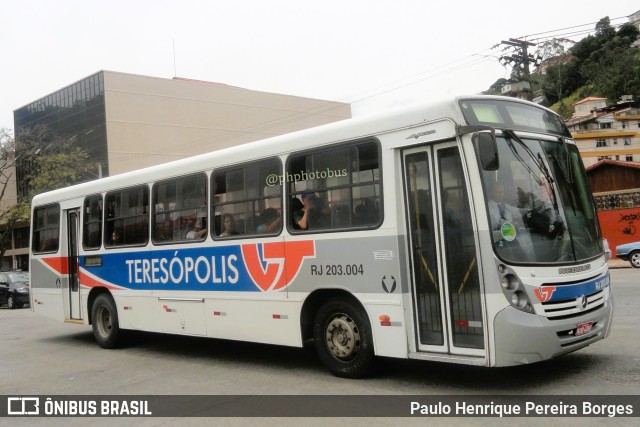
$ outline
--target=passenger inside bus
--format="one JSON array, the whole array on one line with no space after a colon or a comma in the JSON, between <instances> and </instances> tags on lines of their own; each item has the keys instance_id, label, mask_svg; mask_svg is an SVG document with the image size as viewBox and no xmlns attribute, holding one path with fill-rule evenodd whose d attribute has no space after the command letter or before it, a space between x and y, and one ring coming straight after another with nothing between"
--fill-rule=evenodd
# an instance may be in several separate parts
<instances>
[{"instance_id":1,"label":"passenger inside bus","mask_svg":"<svg viewBox=\"0 0 640 427\"><path fill-rule=\"evenodd\" d=\"M294 228L303 230L307 230L309 227L309 218L315 206L315 194L312 192L304 192L301 196L302 207L299 209L293 212L292 216L294 224Z\"/></svg>"},{"instance_id":2,"label":"passenger inside bus","mask_svg":"<svg viewBox=\"0 0 640 427\"><path fill-rule=\"evenodd\" d=\"M293 228L297 230L301 229L300 228L296 222L295 219L295 213L300 210L303 209L304 206L300 199L294 197L290 199L289 208L289 216L291 219Z\"/></svg>"},{"instance_id":3,"label":"passenger inside bus","mask_svg":"<svg viewBox=\"0 0 640 427\"><path fill-rule=\"evenodd\" d=\"M256 228L257 233L262 234L269 234L278 231L280 227L281 223L281 219L279 211L273 208L267 208L261 213L260 218L261 224Z\"/></svg>"},{"instance_id":4,"label":"passenger inside bus","mask_svg":"<svg viewBox=\"0 0 640 427\"><path fill-rule=\"evenodd\" d=\"M160 231L160 235L158 236L158 240L163 241L169 241L173 240L173 224L171 220L168 219L164 221L162 229Z\"/></svg>"},{"instance_id":5,"label":"passenger inside bus","mask_svg":"<svg viewBox=\"0 0 640 427\"><path fill-rule=\"evenodd\" d=\"M223 227L223 231L218 235L221 237L226 237L240 234L236 229L236 225L235 220L232 214L227 213L222 216Z\"/></svg>"},{"instance_id":6,"label":"passenger inside bus","mask_svg":"<svg viewBox=\"0 0 640 427\"><path fill-rule=\"evenodd\" d=\"M122 243L120 235L120 232L117 230L113 230L110 241L109 240L109 245L114 246L121 245Z\"/></svg>"},{"instance_id":7,"label":"passenger inside bus","mask_svg":"<svg viewBox=\"0 0 640 427\"><path fill-rule=\"evenodd\" d=\"M187 220L187 228L191 228L186 234L185 238L190 240L195 239L200 239L206 236L207 230L204 218L195 221L192 219Z\"/></svg>"}]
</instances>

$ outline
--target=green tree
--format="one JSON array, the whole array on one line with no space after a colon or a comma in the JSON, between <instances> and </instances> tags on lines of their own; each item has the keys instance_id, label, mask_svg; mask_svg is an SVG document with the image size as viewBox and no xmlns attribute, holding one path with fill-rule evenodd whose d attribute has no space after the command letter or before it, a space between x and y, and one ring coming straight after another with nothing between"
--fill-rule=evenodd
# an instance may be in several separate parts
<instances>
[{"instance_id":1,"label":"green tree","mask_svg":"<svg viewBox=\"0 0 640 427\"><path fill-rule=\"evenodd\" d=\"M16 216L15 207L15 196L10 184L15 180L15 141L10 131L3 128L0 131L0 258L7 249L11 247L11 238L15 222L14 217Z\"/></svg>"},{"instance_id":2,"label":"green tree","mask_svg":"<svg viewBox=\"0 0 640 427\"><path fill-rule=\"evenodd\" d=\"M597 50L593 51L581 66L581 71L586 81L592 83L599 94L613 101L617 100L623 95L640 95L640 49L632 46L639 34L638 30L630 24L625 24L612 37L608 32L604 32L602 37L608 37Z\"/></svg>"},{"instance_id":3,"label":"green tree","mask_svg":"<svg viewBox=\"0 0 640 427\"><path fill-rule=\"evenodd\" d=\"M60 188L81 182L91 178L91 172L88 153L72 142L54 135L44 126L37 126L22 132L15 139L7 129L0 129L0 203L0 226L0 257L10 248L12 235L15 227L28 225L30 218L30 204L32 197L39 193ZM9 197L9 183L14 179L16 165L20 165L24 170L28 171L24 179L29 191L28 197L20 199L16 202Z\"/></svg>"},{"instance_id":4,"label":"green tree","mask_svg":"<svg viewBox=\"0 0 640 427\"><path fill-rule=\"evenodd\" d=\"M506 84L508 80L503 78L500 78L490 86L490 88L485 91L482 92L482 94L487 95L501 95L501 88Z\"/></svg>"},{"instance_id":5,"label":"green tree","mask_svg":"<svg viewBox=\"0 0 640 427\"><path fill-rule=\"evenodd\" d=\"M553 104L575 93L585 96L593 95L606 97L612 101L616 101L623 95L634 95L640 98L640 50L632 45L639 35L637 28L630 24L625 24L617 30L610 25L609 17L604 17L596 25L594 35L587 36L567 51L573 57L569 62L548 67L542 85L543 92L549 103Z\"/></svg>"}]
</instances>

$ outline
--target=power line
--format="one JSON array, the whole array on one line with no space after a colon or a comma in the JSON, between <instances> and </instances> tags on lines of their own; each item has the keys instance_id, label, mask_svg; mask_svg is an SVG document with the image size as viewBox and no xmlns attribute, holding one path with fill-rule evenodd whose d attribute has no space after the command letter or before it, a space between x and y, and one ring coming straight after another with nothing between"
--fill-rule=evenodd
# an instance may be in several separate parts
<instances>
[{"instance_id":1,"label":"power line","mask_svg":"<svg viewBox=\"0 0 640 427\"><path fill-rule=\"evenodd\" d=\"M560 29L547 31L538 33L534 33L518 37L520 39L525 39L532 36L537 35L546 34L571 29L583 27L589 25L594 25L599 23L599 21L595 22L589 23L568 27L562 28ZM627 17L626 16L622 17L614 18L610 19L610 22L613 21L621 19L627 19Z\"/></svg>"}]
</instances>

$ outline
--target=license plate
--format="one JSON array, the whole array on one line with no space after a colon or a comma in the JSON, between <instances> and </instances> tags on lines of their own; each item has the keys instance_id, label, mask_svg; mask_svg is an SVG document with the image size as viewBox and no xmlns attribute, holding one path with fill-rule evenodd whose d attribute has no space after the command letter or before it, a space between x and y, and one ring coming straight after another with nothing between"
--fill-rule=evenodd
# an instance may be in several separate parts
<instances>
[{"instance_id":1,"label":"license plate","mask_svg":"<svg viewBox=\"0 0 640 427\"><path fill-rule=\"evenodd\" d=\"M588 333L591 332L592 326L593 326L593 322L587 322L579 324L578 323L576 330L576 336L580 336Z\"/></svg>"}]
</instances>

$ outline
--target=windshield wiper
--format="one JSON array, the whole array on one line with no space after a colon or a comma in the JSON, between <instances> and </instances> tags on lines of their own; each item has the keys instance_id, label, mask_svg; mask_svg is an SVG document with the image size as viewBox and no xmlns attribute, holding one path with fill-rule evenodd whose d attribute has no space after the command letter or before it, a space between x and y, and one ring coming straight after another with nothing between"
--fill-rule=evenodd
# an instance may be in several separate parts
<instances>
[{"instance_id":1,"label":"windshield wiper","mask_svg":"<svg viewBox=\"0 0 640 427\"><path fill-rule=\"evenodd\" d=\"M534 162L534 163L542 173L546 180L550 191L554 210L557 215L558 211L558 206L557 197L554 186L555 180L549 171L540 154L536 156L531 149L527 146L525 142L520 139L513 130L507 129L503 129L502 131L504 135L508 137L507 142L509 145L512 152L531 174L538 185L542 186L542 182L515 149L512 142L508 139L514 139L525 151Z\"/></svg>"}]
</instances>

